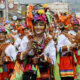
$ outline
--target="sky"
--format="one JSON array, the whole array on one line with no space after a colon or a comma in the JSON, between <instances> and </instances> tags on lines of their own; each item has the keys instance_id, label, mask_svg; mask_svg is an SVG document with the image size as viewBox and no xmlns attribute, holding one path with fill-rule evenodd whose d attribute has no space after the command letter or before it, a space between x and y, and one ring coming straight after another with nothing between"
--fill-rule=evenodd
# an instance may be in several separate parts
<instances>
[{"instance_id":1,"label":"sky","mask_svg":"<svg viewBox=\"0 0 80 80\"><path fill-rule=\"evenodd\" d=\"M67 2L71 4L74 3L72 4L76 3L80 3L80 0L13 0L16 1L20 1L26 3L48 3L56 1L60 1Z\"/></svg>"},{"instance_id":2,"label":"sky","mask_svg":"<svg viewBox=\"0 0 80 80\"><path fill-rule=\"evenodd\" d=\"M70 5L73 11L79 11L80 13L80 0L13 0L16 1L21 2L21 4L36 3L50 3L58 1L64 2L68 2Z\"/></svg>"}]
</instances>

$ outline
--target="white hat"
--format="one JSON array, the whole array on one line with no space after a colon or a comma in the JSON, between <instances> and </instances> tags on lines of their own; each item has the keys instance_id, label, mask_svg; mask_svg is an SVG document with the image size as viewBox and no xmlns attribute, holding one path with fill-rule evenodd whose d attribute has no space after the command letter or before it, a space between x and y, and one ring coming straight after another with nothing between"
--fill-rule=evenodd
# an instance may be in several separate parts
<instances>
[{"instance_id":1,"label":"white hat","mask_svg":"<svg viewBox=\"0 0 80 80\"><path fill-rule=\"evenodd\" d=\"M72 35L76 36L76 32L72 30L68 32L68 34L72 34Z\"/></svg>"}]
</instances>

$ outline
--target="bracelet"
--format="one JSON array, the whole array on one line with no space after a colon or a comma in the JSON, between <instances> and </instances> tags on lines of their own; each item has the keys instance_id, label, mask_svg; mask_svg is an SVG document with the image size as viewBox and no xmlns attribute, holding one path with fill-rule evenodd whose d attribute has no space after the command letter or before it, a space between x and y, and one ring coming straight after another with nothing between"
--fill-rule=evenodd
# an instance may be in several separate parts
<instances>
[{"instance_id":1,"label":"bracelet","mask_svg":"<svg viewBox=\"0 0 80 80\"><path fill-rule=\"evenodd\" d=\"M67 50L70 51L70 46L67 46Z\"/></svg>"}]
</instances>

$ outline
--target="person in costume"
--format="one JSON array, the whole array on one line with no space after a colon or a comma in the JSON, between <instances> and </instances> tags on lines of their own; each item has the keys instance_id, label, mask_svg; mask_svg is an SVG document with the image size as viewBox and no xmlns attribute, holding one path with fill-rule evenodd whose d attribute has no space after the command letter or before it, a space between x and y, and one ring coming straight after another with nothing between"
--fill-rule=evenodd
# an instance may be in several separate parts
<instances>
[{"instance_id":1,"label":"person in costume","mask_svg":"<svg viewBox=\"0 0 80 80\"><path fill-rule=\"evenodd\" d=\"M80 78L80 35L79 37L80 33L80 32L78 32L75 38L75 42L77 43L76 50L74 53L75 53L77 61L76 66L76 67L77 75L76 73L77 77L76 76L75 80L79 80Z\"/></svg>"},{"instance_id":2,"label":"person in costume","mask_svg":"<svg viewBox=\"0 0 80 80\"><path fill-rule=\"evenodd\" d=\"M0 54L1 59L0 72L0 77L1 79L0 80L3 80L11 78L10 77L10 72L11 74L14 68L14 62L13 62L16 58L16 52L15 48L11 43L7 42L6 44L5 40L6 42L6 36L7 34L6 33L0 37L1 39L2 37L2 40L0 44L0 49L1 53L0 51L1 56ZM4 33L3 31L2 33Z\"/></svg>"},{"instance_id":3,"label":"person in costume","mask_svg":"<svg viewBox=\"0 0 80 80\"><path fill-rule=\"evenodd\" d=\"M71 14L67 14L67 12L66 12L62 14L60 12L59 21L60 23L61 21L64 25L64 28L67 29L72 28L73 27L71 23L72 23L73 19L72 21L72 15Z\"/></svg>"},{"instance_id":4,"label":"person in costume","mask_svg":"<svg viewBox=\"0 0 80 80\"><path fill-rule=\"evenodd\" d=\"M61 34L58 36L57 49L57 50L59 54L58 54L60 57L60 63L58 63L59 65L60 70L60 74L61 80L74 80L75 74L76 76L76 71L73 70L75 70L75 66L76 60L74 53L73 53L75 49L76 44L75 41L76 32L74 30L70 30L69 32L68 30L68 34Z\"/></svg>"},{"instance_id":5,"label":"person in costume","mask_svg":"<svg viewBox=\"0 0 80 80\"><path fill-rule=\"evenodd\" d=\"M76 32L78 32L79 22L79 21L80 20L77 19L73 20L73 30Z\"/></svg>"},{"instance_id":6,"label":"person in costume","mask_svg":"<svg viewBox=\"0 0 80 80\"><path fill-rule=\"evenodd\" d=\"M12 30L10 31L14 39L17 39L19 36L15 25L14 23Z\"/></svg>"},{"instance_id":7,"label":"person in costume","mask_svg":"<svg viewBox=\"0 0 80 80\"><path fill-rule=\"evenodd\" d=\"M24 28L21 24L17 23L16 24L17 32L23 35L24 33Z\"/></svg>"},{"instance_id":8,"label":"person in costume","mask_svg":"<svg viewBox=\"0 0 80 80\"><path fill-rule=\"evenodd\" d=\"M53 67L55 65L56 57L56 51L55 44L52 38L51 38L47 36L46 36L45 32L47 21L47 17L45 11L42 6L39 6L39 9L34 9L37 7L35 6L33 10L35 13L33 13L33 21L32 19L33 25L33 32L32 36L30 33L28 37L29 41L26 45L27 45L27 47L26 51L24 51L19 54L18 55L18 60L24 60L26 57L27 55L27 59L26 70L33 70L37 71L37 80L50 80L50 72L53 76L52 72L53 74L53 70L52 68L51 73L49 69L49 65L50 63ZM17 77L16 75L15 79ZM29 64L29 68L28 66ZM13 75L12 76L13 78Z\"/></svg>"}]
</instances>

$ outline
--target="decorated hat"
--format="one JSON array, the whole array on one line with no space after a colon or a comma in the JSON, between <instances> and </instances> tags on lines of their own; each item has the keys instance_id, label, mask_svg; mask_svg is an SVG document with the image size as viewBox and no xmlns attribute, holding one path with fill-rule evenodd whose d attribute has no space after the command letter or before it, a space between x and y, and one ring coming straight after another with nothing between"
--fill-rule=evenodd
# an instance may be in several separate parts
<instances>
[{"instance_id":1,"label":"decorated hat","mask_svg":"<svg viewBox=\"0 0 80 80\"><path fill-rule=\"evenodd\" d=\"M32 11L33 19L32 21L35 22L41 21L45 23L50 23L51 18L50 11L46 11L46 7L45 9L42 5L38 4L36 5L35 5Z\"/></svg>"},{"instance_id":2,"label":"decorated hat","mask_svg":"<svg viewBox=\"0 0 80 80\"><path fill-rule=\"evenodd\" d=\"M74 20L73 21L74 26L75 25L79 25L79 21L80 20L76 19Z\"/></svg>"},{"instance_id":3,"label":"decorated hat","mask_svg":"<svg viewBox=\"0 0 80 80\"><path fill-rule=\"evenodd\" d=\"M48 24L50 24L52 19L51 14L52 13L48 10L50 9L46 10L47 7L45 6L44 8L41 4L37 4L35 5L29 5L28 7L28 11L27 18L28 16L27 21L28 22L27 26L32 32L33 30L33 24L37 22L42 22Z\"/></svg>"}]
</instances>

